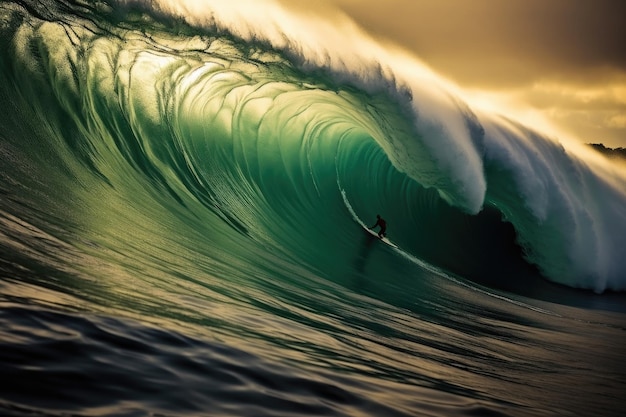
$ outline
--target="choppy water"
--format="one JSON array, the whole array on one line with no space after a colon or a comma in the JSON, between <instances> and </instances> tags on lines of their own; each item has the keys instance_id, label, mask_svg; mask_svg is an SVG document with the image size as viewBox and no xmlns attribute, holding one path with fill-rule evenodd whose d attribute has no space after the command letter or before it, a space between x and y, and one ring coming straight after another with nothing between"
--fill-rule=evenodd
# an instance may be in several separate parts
<instances>
[{"instance_id":1,"label":"choppy water","mask_svg":"<svg viewBox=\"0 0 626 417\"><path fill-rule=\"evenodd\" d=\"M319 56L286 29L280 43L259 31L246 32L227 18L222 5L214 4L180 18L171 11L185 2L28 2L0 2L0 96L4 110L0 115L0 412L7 415L268 415L443 415L623 415L626 304L626 266L621 257L626 237L626 181L620 168L502 117L476 112L452 93L398 65L363 56L339 62L340 46ZM387 219L394 249L365 233L360 224L372 225L378 212Z\"/></svg>"}]
</instances>

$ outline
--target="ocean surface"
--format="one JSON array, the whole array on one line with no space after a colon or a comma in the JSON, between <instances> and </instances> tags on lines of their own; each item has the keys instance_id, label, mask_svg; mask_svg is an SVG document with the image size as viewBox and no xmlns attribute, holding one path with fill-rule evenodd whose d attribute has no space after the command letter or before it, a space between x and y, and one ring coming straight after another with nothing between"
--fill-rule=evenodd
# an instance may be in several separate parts
<instances>
[{"instance_id":1,"label":"ocean surface","mask_svg":"<svg viewBox=\"0 0 626 417\"><path fill-rule=\"evenodd\" d=\"M25 0L0 3L0 410L2 416L622 416L626 411L626 174L623 166L500 114L478 110L417 63L396 55L351 32L344 37L336 26L290 13L271 2L256 11L250 3L210 2ZM387 220L391 247L366 232L379 214ZM334 42L324 42L321 36L337 35Z\"/></svg>"}]
</instances>

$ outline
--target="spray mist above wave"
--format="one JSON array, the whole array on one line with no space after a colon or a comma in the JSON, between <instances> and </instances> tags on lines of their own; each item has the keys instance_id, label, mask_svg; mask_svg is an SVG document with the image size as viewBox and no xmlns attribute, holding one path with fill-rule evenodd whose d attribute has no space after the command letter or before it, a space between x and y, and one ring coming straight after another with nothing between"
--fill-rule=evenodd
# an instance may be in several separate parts
<instances>
[{"instance_id":1,"label":"spray mist above wave","mask_svg":"<svg viewBox=\"0 0 626 417\"><path fill-rule=\"evenodd\" d=\"M596 290L626 290L626 272L619 256L626 234L626 182L623 173L601 165L596 159L585 157L573 147L566 148L546 136L497 115L480 113L464 103L456 91L408 56L388 52L360 32L347 18L339 17L341 24L288 12L274 3L247 3L230 6L220 2L158 2L120 1L104 12L121 19L131 9L147 13L167 27L180 25L181 19L196 30L194 37L184 37L175 30L166 38L140 36L141 32L125 26L113 36L96 37L85 48L93 61L82 63L76 46L78 34L70 35L66 50L59 48L49 55L51 70L60 86L58 96L83 88L75 83L73 71L86 64L95 76L91 86L130 114L141 113L148 122L133 127L138 131L156 132L162 117L172 117L172 95L179 95L180 105L176 110L179 123L197 112L197 119L211 114L214 127L221 123L227 133L234 124L234 111L221 111L229 106L248 110L255 120L263 121L282 94L303 87L313 73L327 91L355 93L340 95L348 108L357 99L359 106L352 116L335 119L336 127L343 123L362 130L379 144L395 168L425 187L432 187L449 203L468 213L478 213L486 203L497 207L514 226L529 261L537 265L548 279L571 286ZM68 37L68 31L53 25L39 32L40 37ZM273 128L288 129L289 114L283 113ZM153 146L149 144L144 151L157 155L164 153ZM235 44L212 41L223 34ZM326 100L328 96L312 95L309 100ZM240 60L246 44L252 52ZM28 42L20 42L26 46L20 53L28 57ZM20 37L32 36L24 29ZM193 132L183 126L181 134ZM69 59L74 66L62 64Z\"/></svg>"}]
</instances>

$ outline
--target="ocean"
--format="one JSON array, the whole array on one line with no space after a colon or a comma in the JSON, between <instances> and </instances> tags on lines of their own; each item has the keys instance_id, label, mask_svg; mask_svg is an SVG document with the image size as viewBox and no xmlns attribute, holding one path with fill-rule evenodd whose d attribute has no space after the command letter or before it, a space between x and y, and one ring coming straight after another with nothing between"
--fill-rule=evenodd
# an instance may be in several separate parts
<instances>
[{"instance_id":1,"label":"ocean","mask_svg":"<svg viewBox=\"0 0 626 417\"><path fill-rule=\"evenodd\" d=\"M0 3L0 318L0 415L13 416L622 416L626 410L626 261L626 174L622 165L507 116L472 107L459 92L406 59L349 37L325 43L304 30L307 24L272 3L259 10L281 10L282 21L255 20L254 3L137 1L28 0ZM377 213L387 220L389 246L363 230L375 223Z\"/></svg>"}]
</instances>

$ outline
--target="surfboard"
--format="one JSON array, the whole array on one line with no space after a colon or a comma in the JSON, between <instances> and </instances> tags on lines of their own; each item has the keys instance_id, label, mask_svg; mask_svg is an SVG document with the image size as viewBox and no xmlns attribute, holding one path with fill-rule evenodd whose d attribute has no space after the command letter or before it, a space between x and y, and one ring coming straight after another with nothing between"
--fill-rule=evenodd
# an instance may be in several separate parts
<instances>
[{"instance_id":1,"label":"surfboard","mask_svg":"<svg viewBox=\"0 0 626 417\"><path fill-rule=\"evenodd\" d=\"M394 248L398 249L398 246L396 245L387 238L388 237L379 238L378 233L364 226L362 226L364 229L366 231L373 236L374 236L381 241L386 244Z\"/></svg>"}]
</instances>

